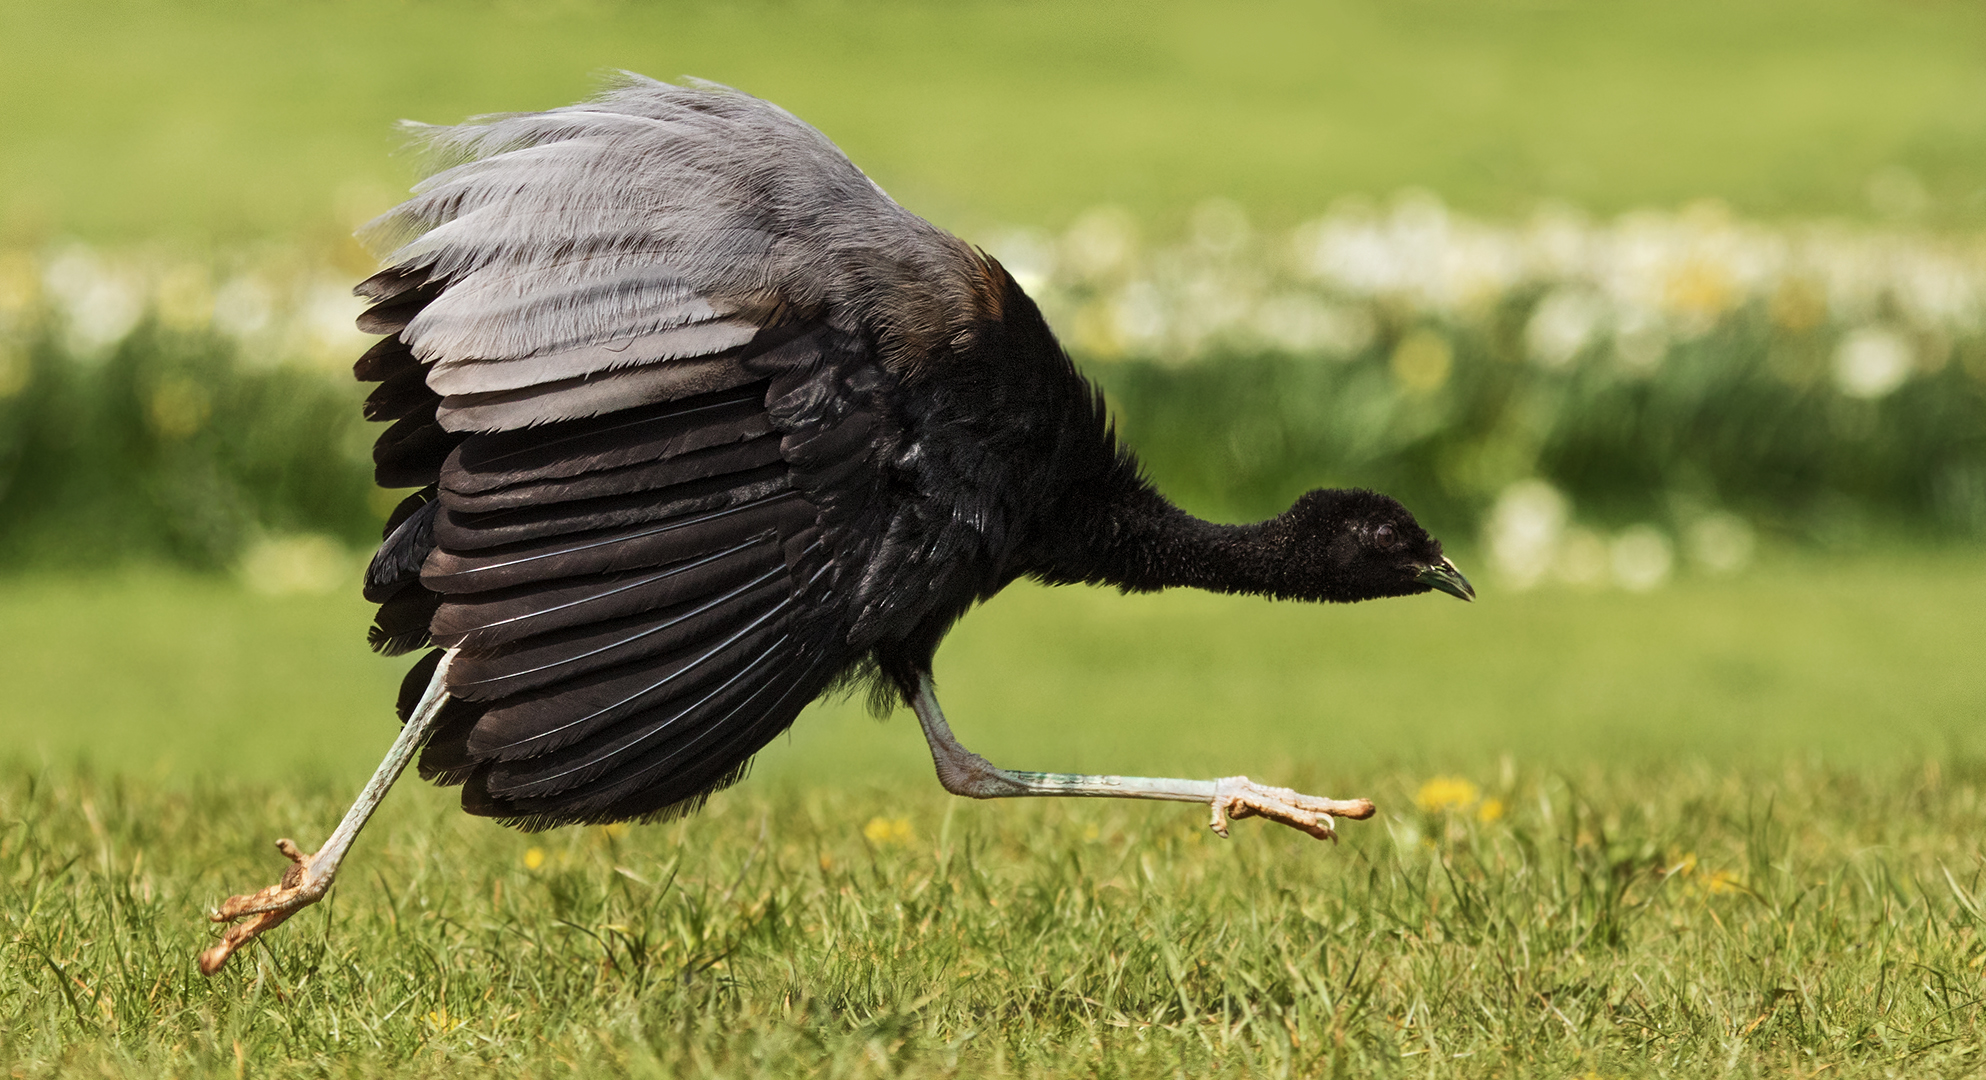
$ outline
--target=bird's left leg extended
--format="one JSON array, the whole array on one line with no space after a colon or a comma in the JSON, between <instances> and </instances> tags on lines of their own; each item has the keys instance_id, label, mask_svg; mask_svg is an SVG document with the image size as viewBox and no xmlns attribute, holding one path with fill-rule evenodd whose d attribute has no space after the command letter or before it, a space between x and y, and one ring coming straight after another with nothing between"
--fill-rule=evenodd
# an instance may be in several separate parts
<instances>
[{"instance_id":1,"label":"bird's left leg extended","mask_svg":"<svg viewBox=\"0 0 1986 1080\"><path fill-rule=\"evenodd\" d=\"M352 842L417 751L423 746L447 699L444 681L455 651L451 650L442 657L421 700L362 792L322 848L314 854L303 853L291 839L277 840L277 847L292 863L280 882L255 893L231 897L209 916L216 923L233 923L217 943L200 954L199 970L209 977L220 970L234 952L326 894Z\"/></svg>"},{"instance_id":2,"label":"bird's left leg extended","mask_svg":"<svg viewBox=\"0 0 1986 1080\"><path fill-rule=\"evenodd\" d=\"M1012 771L999 768L957 743L937 702L929 675L924 673L911 700L932 753L941 783L951 793L975 798L1038 797L1110 797L1203 803L1211 806L1211 828L1225 838L1229 819L1259 816L1294 827L1320 839L1336 840L1333 818L1366 819L1374 813L1374 804L1366 799L1338 800L1301 794L1291 790L1258 784L1243 776L1204 780Z\"/></svg>"}]
</instances>

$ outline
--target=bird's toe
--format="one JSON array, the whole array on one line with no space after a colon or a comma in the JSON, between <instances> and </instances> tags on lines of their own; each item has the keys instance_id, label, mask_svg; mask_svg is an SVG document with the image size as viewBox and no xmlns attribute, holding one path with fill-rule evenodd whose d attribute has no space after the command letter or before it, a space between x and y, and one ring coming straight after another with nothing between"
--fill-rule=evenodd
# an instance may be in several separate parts
<instances>
[{"instance_id":1,"label":"bird's toe","mask_svg":"<svg viewBox=\"0 0 1986 1080\"><path fill-rule=\"evenodd\" d=\"M1371 817L1376 809L1369 799L1339 800L1302 794L1289 789L1258 784L1245 777L1231 777L1219 781L1213 807L1213 828L1219 835L1226 836L1226 821L1230 818L1262 817L1297 829L1319 839L1336 841L1333 817L1360 819Z\"/></svg>"},{"instance_id":2,"label":"bird's toe","mask_svg":"<svg viewBox=\"0 0 1986 1080\"><path fill-rule=\"evenodd\" d=\"M278 926L296 912L318 900L326 890L326 882L308 880L308 873L316 855L302 852L290 839L277 841L278 850L291 861L279 882L253 893L231 896L208 916L213 923L231 924L216 944L199 954L199 966L202 973L211 976L221 969L234 952L263 933Z\"/></svg>"}]
</instances>

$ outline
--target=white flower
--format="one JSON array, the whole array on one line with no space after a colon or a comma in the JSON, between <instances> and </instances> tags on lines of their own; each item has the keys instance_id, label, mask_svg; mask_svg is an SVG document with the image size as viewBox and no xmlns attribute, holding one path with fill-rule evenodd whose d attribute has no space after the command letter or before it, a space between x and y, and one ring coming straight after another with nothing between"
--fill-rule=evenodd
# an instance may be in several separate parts
<instances>
[{"instance_id":1,"label":"white flower","mask_svg":"<svg viewBox=\"0 0 1986 1080\"><path fill-rule=\"evenodd\" d=\"M145 313L146 289L137 275L125 267L110 265L88 248L78 245L66 249L44 268L43 286L63 318L64 343L72 354L86 359L100 356L131 332Z\"/></svg>"},{"instance_id":2,"label":"white flower","mask_svg":"<svg viewBox=\"0 0 1986 1080\"><path fill-rule=\"evenodd\" d=\"M1728 513L1715 513L1702 518L1690 526L1686 535L1686 546L1692 561L1711 574L1726 574L1737 572L1750 562L1755 545L1753 530L1743 519Z\"/></svg>"},{"instance_id":3,"label":"white flower","mask_svg":"<svg viewBox=\"0 0 1986 1080\"><path fill-rule=\"evenodd\" d=\"M1255 312L1254 325L1265 340L1290 352L1302 354L1317 353L1340 358L1358 353L1371 343L1375 333L1374 319L1365 308L1330 303L1311 295L1300 293L1284 293L1265 300Z\"/></svg>"},{"instance_id":4,"label":"white flower","mask_svg":"<svg viewBox=\"0 0 1986 1080\"><path fill-rule=\"evenodd\" d=\"M1842 392L1854 397L1869 399L1879 398L1893 391L1906 380L1915 362L1910 343L1894 331L1879 327L1861 327L1845 336L1835 353L1835 380Z\"/></svg>"},{"instance_id":5,"label":"white flower","mask_svg":"<svg viewBox=\"0 0 1986 1080\"><path fill-rule=\"evenodd\" d=\"M1500 494L1486 522L1485 537L1492 565L1507 586L1520 590L1536 586L1553 568L1570 511L1565 497L1547 482L1533 479L1512 484Z\"/></svg>"},{"instance_id":6,"label":"white flower","mask_svg":"<svg viewBox=\"0 0 1986 1080\"><path fill-rule=\"evenodd\" d=\"M1194 210L1191 221L1191 230L1194 243L1200 248L1215 256L1232 257L1243 250L1253 234L1245 212L1240 205L1229 199L1215 198L1204 201Z\"/></svg>"},{"instance_id":7,"label":"white flower","mask_svg":"<svg viewBox=\"0 0 1986 1080\"><path fill-rule=\"evenodd\" d=\"M1672 544L1662 532L1650 525L1635 525L1625 530L1615 538L1610 547L1610 559L1616 583L1631 591L1644 592L1660 586L1670 575L1674 561Z\"/></svg>"},{"instance_id":8,"label":"white flower","mask_svg":"<svg viewBox=\"0 0 1986 1080\"><path fill-rule=\"evenodd\" d=\"M1570 364L1593 339L1605 314L1604 306L1597 296L1583 290L1562 288L1547 295L1534 312L1526 327L1526 341L1531 357L1544 367L1561 368Z\"/></svg>"},{"instance_id":9,"label":"white flower","mask_svg":"<svg viewBox=\"0 0 1986 1080\"><path fill-rule=\"evenodd\" d=\"M275 298L270 287L256 276L244 275L227 282L214 297L213 318L217 328L238 339L249 339L269 329L275 318Z\"/></svg>"},{"instance_id":10,"label":"white flower","mask_svg":"<svg viewBox=\"0 0 1986 1080\"><path fill-rule=\"evenodd\" d=\"M1126 212L1117 207L1096 207L1081 215L1071 226L1063 238L1060 265L1082 280L1096 281L1113 278L1131 272L1138 250L1136 221Z\"/></svg>"}]
</instances>

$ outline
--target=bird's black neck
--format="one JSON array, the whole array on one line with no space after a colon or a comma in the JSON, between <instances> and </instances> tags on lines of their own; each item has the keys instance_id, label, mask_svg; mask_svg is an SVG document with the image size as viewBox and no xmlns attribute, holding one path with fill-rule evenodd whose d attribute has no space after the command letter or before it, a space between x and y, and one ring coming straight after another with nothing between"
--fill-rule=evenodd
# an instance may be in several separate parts
<instances>
[{"instance_id":1,"label":"bird's black neck","mask_svg":"<svg viewBox=\"0 0 1986 1080\"><path fill-rule=\"evenodd\" d=\"M1278 519L1239 525L1213 523L1196 517L1174 505L1142 479L1126 477L1112 497L1092 503L1062 520L1072 525L1048 571L1036 575L1052 583L1108 584L1127 591L1143 592L1175 587L1192 587L1217 592L1289 597L1299 595L1297 555L1284 540Z\"/></svg>"}]
</instances>

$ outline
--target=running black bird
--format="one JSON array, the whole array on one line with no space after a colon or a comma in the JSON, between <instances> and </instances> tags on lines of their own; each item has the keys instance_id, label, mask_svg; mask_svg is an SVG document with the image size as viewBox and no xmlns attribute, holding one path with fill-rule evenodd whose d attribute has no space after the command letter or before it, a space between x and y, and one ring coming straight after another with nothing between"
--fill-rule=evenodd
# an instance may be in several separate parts
<instances>
[{"instance_id":1,"label":"running black bird","mask_svg":"<svg viewBox=\"0 0 1986 1080\"><path fill-rule=\"evenodd\" d=\"M744 773L750 759L825 690L867 680L913 707L947 790L966 796L1092 795L1202 802L1224 836L1228 817L1265 816L1330 839L1333 816L1368 817L1371 803L1316 798L1235 778L1196 781L1004 771L957 744L933 696L930 662L943 635L966 610L1020 577L1148 591L1175 586L1344 603L1440 590L1468 600L1472 589L1403 506L1369 490L1312 490L1276 519L1242 527L1201 522L1165 500L1114 438L1101 396L1074 368L1033 303L996 261L899 207L818 132L773 105L715 85L675 86L632 77L589 103L422 131L447 166L369 229L390 267L362 283L364 330L386 336L357 362L369 419L393 422L374 447L380 485L418 489L391 515L364 587L379 609L371 643L391 655L429 648L402 684L403 734L349 816L315 856L278 842L294 864L281 885L228 901L213 918L235 924L201 962L212 974L237 947L322 895L364 819L417 750L424 779L461 786L464 810L528 828L684 814Z\"/></svg>"}]
</instances>

